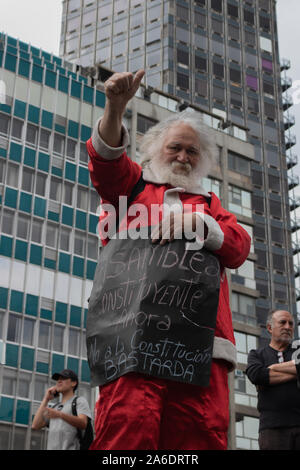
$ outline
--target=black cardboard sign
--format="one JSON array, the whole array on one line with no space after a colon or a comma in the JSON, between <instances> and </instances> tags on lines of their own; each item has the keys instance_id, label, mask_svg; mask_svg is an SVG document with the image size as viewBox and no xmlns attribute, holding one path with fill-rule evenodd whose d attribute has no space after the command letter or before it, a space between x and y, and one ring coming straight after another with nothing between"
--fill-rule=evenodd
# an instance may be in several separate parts
<instances>
[{"instance_id":1,"label":"black cardboard sign","mask_svg":"<svg viewBox=\"0 0 300 470\"><path fill-rule=\"evenodd\" d=\"M102 385L130 372L138 372L162 378L203 386L209 385L215 326L219 298L220 276L220 268L218 258L205 249L197 250L187 250L185 240L176 240L163 246L152 244L149 239L113 239L102 250L96 271L89 304L87 323L87 347L92 386Z\"/></svg>"}]
</instances>

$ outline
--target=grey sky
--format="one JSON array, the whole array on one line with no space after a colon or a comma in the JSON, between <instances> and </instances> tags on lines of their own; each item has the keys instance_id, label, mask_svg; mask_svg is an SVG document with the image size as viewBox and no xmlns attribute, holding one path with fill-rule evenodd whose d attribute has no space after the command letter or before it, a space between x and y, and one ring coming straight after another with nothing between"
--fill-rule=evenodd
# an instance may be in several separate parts
<instances>
[{"instance_id":1,"label":"grey sky","mask_svg":"<svg viewBox=\"0 0 300 470\"><path fill-rule=\"evenodd\" d=\"M60 31L62 8L62 0L0 0L0 30L25 42L28 42L49 52L59 55L59 47ZM277 0L277 12L280 56L291 60L292 68L288 71L288 75L295 81L300 79L300 62L299 55L300 33L299 21L300 15L300 0ZM294 106L291 111L296 117L296 126L294 126L293 131L297 136L298 143L294 148L294 152L300 156L300 103ZM300 91L298 96L296 92L294 97L300 101ZM297 173L300 175L300 164L297 169Z\"/></svg>"}]
</instances>

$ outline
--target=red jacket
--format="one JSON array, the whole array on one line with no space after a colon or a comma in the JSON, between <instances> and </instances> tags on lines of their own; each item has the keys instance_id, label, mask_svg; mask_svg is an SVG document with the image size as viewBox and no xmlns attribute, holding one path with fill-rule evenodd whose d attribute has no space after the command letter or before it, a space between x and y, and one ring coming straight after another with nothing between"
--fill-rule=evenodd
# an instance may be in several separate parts
<instances>
[{"instance_id":1,"label":"red jacket","mask_svg":"<svg viewBox=\"0 0 300 470\"><path fill-rule=\"evenodd\" d=\"M146 185L143 191L137 195L133 202L143 204L150 210L151 204L162 204L169 193L177 192L176 196L181 202L184 210L185 204L193 205L193 209L198 204L203 204L204 212L203 218L208 228L208 234L203 246L218 256L221 267L221 280L218 311L216 325L213 358L227 360L231 369L236 365L236 355L235 342L232 323L232 317L229 302L229 292L225 268L237 268L243 264L250 252L250 238L248 234L237 222L236 217L222 207L219 199L213 192L205 195L178 191L166 184L157 184L146 174ZM87 147L90 158L89 169L92 182L95 188L101 197L103 202L113 204L117 209L120 194L129 197L134 186L140 177L142 170L141 166L134 162L123 152L120 157L110 159L101 157L94 148L103 153L95 138L91 138L87 143ZM212 199L209 205L207 201L208 195ZM100 218L104 217L106 213L102 213ZM128 225L132 219L128 217ZM103 240L104 245L108 240Z\"/></svg>"}]
</instances>

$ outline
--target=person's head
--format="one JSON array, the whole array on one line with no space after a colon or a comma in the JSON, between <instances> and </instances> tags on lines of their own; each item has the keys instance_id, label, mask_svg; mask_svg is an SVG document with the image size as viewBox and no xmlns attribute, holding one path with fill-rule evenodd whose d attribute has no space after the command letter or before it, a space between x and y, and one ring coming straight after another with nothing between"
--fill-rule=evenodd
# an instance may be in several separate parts
<instances>
[{"instance_id":1,"label":"person's head","mask_svg":"<svg viewBox=\"0 0 300 470\"><path fill-rule=\"evenodd\" d=\"M294 332L294 320L292 316L288 311L280 310L274 310L269 313L266 326L271 336L271 343L274 345L281 346L288 345L292 341Z\"/></svg>"},{"instance_id":2,"label":"person's head","mask_svg":"<svg viewBox=\"0 0 300 470\"><path fill-rule=\"evenodd\" d=\"M52 379L56 381L56 388L58 392L63 394L71 391L75 392L78 386L78 378L77 374L73 371L69 369L66 369L58 373L53 374Z\"/></svg>"},{"instance_id":3,"label":"person's head","mask_svg":"<svg viewBox=\"0 0 300 470\"><path fill-rule=\"evenodd\" d=\"M144 136L140 146L142 168L149 166L166 182L174 186L182 186L188 189L191 185L200 181L207 176L216 159L217 151L217 147L211 134L211 130L201 122L201 117L195 112L185 111L174 115L150 128Z\"/></svg>"}]
</instances>

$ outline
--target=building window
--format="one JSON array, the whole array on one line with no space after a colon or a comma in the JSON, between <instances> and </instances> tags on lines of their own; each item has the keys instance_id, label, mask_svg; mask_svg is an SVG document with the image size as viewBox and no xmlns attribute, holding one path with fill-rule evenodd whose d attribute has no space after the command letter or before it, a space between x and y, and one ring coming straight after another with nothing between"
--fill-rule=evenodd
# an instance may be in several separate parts
<instances>
[{"instance_id":1,"label":"building window","mask_svg":"<svg viewBox=\"0 0 300 470\"><path fill-rule=\"evenodd\" d=\"M40 321L39 330L38 347L44 349L50 349L51 329L51 324L47 322Z\"/></svg>"},{"instance_id":2,"label":"building window","mask_svg":"<svg viewBox=\"0 0 300 470\"><path fill-rule=\"evenodd\" d=\"M183 89L188 90L189 86L189 76L185 75L181 73L177 73L177 86Z\"/></svg>"},{"instance_id":3,"label":"building window","mask_svg":"<svg viewBox=\"0 0 300 470\"><path fill-rule=\"evenodd\" d=\"M8 234L12 235L13 233L14 213L9 211L5 209L3 209L2 218L2 222L1 226L2 232Z\"/></svg>"},{"instance_id":4,"label":"building window","mask_svg":"<svg viewBox=\"0 0 300 470\"><path fill-rule=\"evenodd\" d=\"M207 70L207 60L206 58L195 55L195 65L196 69L201 70L199 71L206 72Z\"/></svg>"},{"instance_id":5,"label":"building window","mask_svg":"<svg viewBox=\"0 0 300 470\"><path fill-rule=\"evenodd\" d=\"M43 376L37 376L37 374L35 378L34 393L34 400L38 401L42 401L45 394L46 390L48 387L48 378Z\"/></svg>"},{"instance_id":6,"label":"building window","mask_svg":"<svg viewBox=\"0 0 300 470\"><path fill-rule=\"evenodd\" d=\"M257 325L256 318L255 299L251 297L241 294L232 291L231 300L231 308L233 316L233 320L255 326Z\"/></svg>"},{"instance_id":7,"label":"building window","mask_svg":"<svg viewBox=\"0 0 300 470\"><path fill-rule=\"evenodd\" d=\"M22 188L23 190L31 193L33 188L33 186L34 172L26 168L23 168L22 179Z\"/></svg>"},{"instance_id":8,"label":"building window","mask_svg":"<svg viewBox=\"0 0 300 470\"><path fill-rule=\"evenodd\" d=\"M13 314L9 314L8 328L7 331L7 341L9 341L19 343L21 338L21 336L22 318L19 316Z\"/></svg>"},{"instance_id":9,"label":"building window","mask_svg":"<svg viewBox=\"0 0 300 470\"><path fill-rule=\"evenodd\" d=\"M73 204L73 189L74 185L70 183L64 182L63 189L63 203L72 206Z\"/></svg>"},{"instance_id":10,"label":"building window","mask_svg":"<svg viewBox=\"0 0 300 470\"><path fill-rule=\"evenodd\" d=\"M27 124L26 141L28 143L35 145L37 144L38 128L38 127L31 124Z\"/></svg>"},{"instance_id":11,"label":"building window","mask_svg":"<svg viewBox=\"0 0 300 470\"><path fill-rule=\"evenodd\" d=\"M242 285L251 289L256 289L256 283L254 275L254 264L251 260L246 260L240 267L234 270L231 270L231 274L232 282Z\"/></svg>"},{"instance_id":12,"label":"building window","mask_svg":"<svg viewBox=\"0 0 300 470\"><path fill-rule=\"evenodd\" d=\"M17 237L20 238L27 240L29 235L29 231L30 219L29 217L18 214L17 233Z\"/></svg>"},{"instance_id":13,"label":"building window","mask_svg":"<svg viewBox=\"0 0 300 470\"><path fill-rule=\"evenodd\" d=\"M100 206L100 197L97 192L92 190L90 193L90 201L89 208L90 212L94 213L96 214L98 209Z\"/></svg>"},{"instance_id":14,"label":"building window","mask_svg":"<svg viewBox=\"0 0 300 470\"><path fill-rule=\"evenodd\" d=\"M145 134L148 130L149 129L157 123L158 122L154 120L138 114L137 121L137 131L142 134Z\"/></svg>"},{"instance_id":15,"label":"building window","mask_svg":"<svg viewBox=\"0 0 300 470\"><path fill-rule=\"evenodd\" d=\"M29 398L30 390L30 385L32 380L32 376L31 374L27 374L22 372L21 374L20 372L18 383L18 388L17 395L20 397L25 398Z\"/></svg>"},{"instance_id":16,"label":"building window","mask_svg":"<svg viewBox=\"0 0 300 470\"><path fill-rule=\"evenodd\" d=\"M2 394L12 396L16 396L16 392L17 374L15 370L6 369L5 368L3 372L2 385Z\"/></svg>"},{"instance_id":17,"label":"building window","mask_svg":"<svg viewBox=\"0 0 300 470\"><path fill-rule=\"evenodd\" d=\"M30 345L30 346L33 345L34 335L35 320L30 319L28 318L24 318L23 331L23 344Z\"/></svg>"},{"instance_id":18,"label":"building window","mask_svg":"<svg viewBox=\"0 0 300 470\"><path fill-rule=\"evenodd\" d=\"M219 12L222 12L222 0L211 0L211 8Z\"/></svg>"},{"instance_id":19,"label":"building window","mask_svg":"<svg viewBox=\"0 0 300 470\"><path fill-rule=\"evenodd\" d=\"M69 328L69 335L68 350L68 354L75 356L79 356L80 352L80 331L79 329Z\"/></svg>"},{"instance_id":20,"label":"building window","mask_svg":"<svg viewBox=\"0 0 300 470\"><path fill-rule=\"evenodd\" d=\"M53 350L59 352L63 352L64 339L64 335L65 327L58 325L54 325L53 345Z\"/></svg>"},{"instance_id":21,"label":"building window","mask_svg":"<svg viewBox=\"0 0 300 470\"><path fill-rule=\"evenodd\" d=\"M70 247L70 235L71 231L70 230L65 228L61 228L60 233L60 237L59 248L64 251L69 251Z\"/></svg>"},{"instance_id":22,"label":"building window","mask_svg":"<svg viewBox=\"0 0 300 470\"><path fill-rule=\"evenodd\" d=\"M242 364L247 364L248 359L248 355L250 351L250 350L258 348L257 347L257 337L252 335L234 331L234 334L236 342L237 354L237 361Z\"/></svg>"},{"instance_id":23,"label":"building window","mask_svg":"<svg viewBox=\"0 0 300 470\"><path fill-rule=\"evenodd\" d=\"M52 248L56 248L57 246L57 242L58 228L56 225L48 223L47 225L46 236L46 245L52 247Z\"/></svg>"},{"instance_id":24,"label":"building window","mask_svg":"<svg viewBox=\"0 0 300 470\"><path fill-rule=\"evenodd\" d=\"M53 151L56 153L63 155L64 153L65 140L64 136L55 133L54 136Z\"/></svg>"},{"instance_id":25,"label":"building window","mask_svg":"<svg viewBox=\"0 0 300 470\"><path fill-rule=\"evenodd\" d=\"M98 259L98 238L89 236L88 239L87 252L88 250L87 257L91 259L96 260Z\"/></svg>"},{"instance_id":26,"label":"building window","mask_svg":"<svg viewBox=\"0 0 300 470\"><path fill-rule=\"evenodd\" d=\"M78 231L75 231L74 246L74 250L75 254L85 257L86 245L86 239L85 234L82 233Z\"/></svg>"},{"instance_id":27,"label":"building window","mask_svg":"<svg viewBox=\"0 0 300 470\"><path fill-rule=\"evenodd\" d=\"M234 186L229 185L229 210L241 215L248 217L252 217L251 193Z\"/></svg>"},{"instance_id":28,"label":"building window","mask_svg":"<svg viewBox=\"0 0 300 470\"><path fill-rule=\"evenodd\" d=\"M250 176L250 169L251 171L250 165L250 161L235 153L230 151L228 151L228 168L231 170L244 175L249 176Z\"/></svg>"},{"instance_id":29,"label":"building window","mask_svg":"<svg viewBox=\"0 0 300 470\"><path fill-rule=\"evenodd\" d=\"M0 133L7 135L9 134L10 118L10 117L4 114L0 113Z\"/></svg>"},{"instance_id":30,"label":"building window","mask_svg":"<svg viewBox=\"0 0 300 470\"><path fill-rule=\"evenodd\" d=\"M240 420L236 421L236 445L237 449L254 450L259 450L258 441L259 423L259 419L257 418L246 416L240 416Z\"/></svg>"},{"instance_id":31,"label":"building window","mask_svg":"<svg viewBox=\"0 0 300 470\"><path fill-rule=\"evenodd\" d=\"M13 187L18 188L19 169L19 167L11 163L8 163L7 172L7 181L6 181L8 186L12 186Z\"/></svg>"},{"instance_id":32,"label":"building window","mask_svg":"<svg viewBox=\"0 0 300 470\"><path fill-rule=\"evenodd\" d=\"M77 208L87 211L88 209L88 193L87 189L78 187L77 192L77 205L76 203Z\"/></svg>"},{"instance_id":33,"label":"building window","mask_svg":"<svg viewBox=\"0 0 300 470\"><path fill-rule=\"evenodd\" d=\"M58 178L51 177L50 186L50 196L49 194L50 199L57 201L60 201L61 198L62 184L61 180L57 179Z\"/></svg>"},{"instance_id":34,"label":"building window","mask_svg":"<svg viewBox=\"0 0 300 470\"><path fill-rule=\"evenodd\" d=\"M221 196L221 182L212 178L203 178L203 181L202 179L204 189L208 192L212 192L216 194L216 197L217 195L220 200Z\"/></svg>"},{"instance_id":35,"label":"building window","mask_svg":"<svg viewBox=\"0 0 300 470\"><path fill-rule=\"evenodd\" d=\"M36 178L35 192L36 194L41 196L45 196L46 187L47 175L45 175L41 173L37 173Z\"/></svg>"},{"instance_id":36,"label":"building window","mask_svg":"<svg viewBox=\"0 0 300 470\"><path fill-rule=\"evenodd\" d=\"M21 139L22 137L22 133L24 122L14 118L12 123L12 127L11 132L12 136L17 139Z\"/></svg>"},{"instance_id":37,"label":"building window","mask_svg":"<svg viewBox=\"0 0 300 470\"><path fill-rule=\"evenodd\" d=\"M66 152L67 156L75 160L76 154L77 141L71 139L67 139L67 150Z\"/></svg>"}]
</instances>

